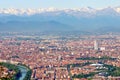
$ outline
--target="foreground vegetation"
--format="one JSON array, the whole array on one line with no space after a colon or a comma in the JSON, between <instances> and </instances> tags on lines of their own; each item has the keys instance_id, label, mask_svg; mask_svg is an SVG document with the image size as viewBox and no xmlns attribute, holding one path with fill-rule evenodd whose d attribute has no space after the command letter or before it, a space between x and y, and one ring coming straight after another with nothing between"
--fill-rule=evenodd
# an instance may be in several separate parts
<instances>
[{"instance_id":1,"label":"foreground vegetation","mask_svg":"<svg viewBox=\"0 0 120 80\"><path fill-rule=\"evenodd\" d=\"M0 66L3 66L7 68L11 71L15 71L15 74L10 78L6 78L4 77L0 79L1 80L18 80L19 77L21 77L21 72L17 66L9 63L2 63L4 62L0 63Z\"/></svg>"},{"instance_id":2,"label":"foreground vegetation","mask_svg":"<svg viewBox=\"0 0 120 80\"><path fill-rule=\"evenodd\" d=\"M0 80L18 80L21 76L22 73L21 72L19 68L17 68L19 67L13 64L7 63L2 63L4 62L0 63L0 66L3 66L9 69L10 70L12 70L16 72L11 78L4 78L6 77L0 78ZM22 80L30 80L31 79L32 71L28 66L20 64L20 66L22 66L26 67L27 71L25 78Z\"/></svg>"}]
</instances>

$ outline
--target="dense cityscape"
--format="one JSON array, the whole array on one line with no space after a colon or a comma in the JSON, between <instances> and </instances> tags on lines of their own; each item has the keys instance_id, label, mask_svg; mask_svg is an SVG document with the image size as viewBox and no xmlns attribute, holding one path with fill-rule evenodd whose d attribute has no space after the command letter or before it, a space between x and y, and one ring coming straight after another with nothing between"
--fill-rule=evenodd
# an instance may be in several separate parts
<instances>
[{"instance_id":1,"label":"dense cityscape","mask_svg":"<svg viewBox=\"0 0 120 80\"><path fill-rule=\"evenodd\" d=\"M119 33L91 34L82 34L78 33L74 34L68 33L57 34L45 33L13 33L9 33L5 32L7 33L0 33L0 62L10 63L11 64L19 65L21 64L26 66L29 67L32 72L30 76L30 80L104 80L108 79L115 80L119 80L120 78L120 40ZM7 67L0 66L0 70L1 70L0 74L0 78L4 77L9 78L14 74L15 74L15 70L10 70L9 71ZM8 76L7 75L7 74L12 74Z\"/></svg>"}]
</instances>

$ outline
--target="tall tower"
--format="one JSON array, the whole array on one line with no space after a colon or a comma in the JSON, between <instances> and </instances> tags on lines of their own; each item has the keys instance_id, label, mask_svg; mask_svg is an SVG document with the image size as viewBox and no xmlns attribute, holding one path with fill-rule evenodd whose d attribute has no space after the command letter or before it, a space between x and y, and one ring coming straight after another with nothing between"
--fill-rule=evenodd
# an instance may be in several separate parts
<instances>
[{"instance_id":1,"label":"tall tower","mask_svg":"<svg viewBox=\"0 0 120 80\"><path fill-rule=\"evenodd\" d=\"M97 40L95 40L94 43L94 50L98 50L99 49Z\"/></svg>"},{"instance_id":2,"label":"tall tower","mask_svg":"<svg viewBox=\"0 0 120 80\"><path fill-rule=\"evenodd\" d=\"M59 54L58 59L60 62L62 59L62 58Z\"/></svg>"}]
</instances>

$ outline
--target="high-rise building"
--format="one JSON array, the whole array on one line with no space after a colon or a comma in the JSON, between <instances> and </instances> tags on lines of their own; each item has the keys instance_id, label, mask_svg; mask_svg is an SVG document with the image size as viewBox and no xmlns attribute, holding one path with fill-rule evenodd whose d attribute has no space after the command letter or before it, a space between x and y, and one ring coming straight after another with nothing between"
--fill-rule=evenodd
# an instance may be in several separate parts
<instances>
[{"instance_id":1,"label":"high-rise building","mask_svg":"<svg viewBox=\"0 0 120 80\"><path fill-rule=\"evenodd\" d=\"M98 50L99 48L97 40L95 40L94 43L94 50Z\"/></svg>"},{"instance_id":2,"label":"high-rise building","mask_svg":"<svg viewBox=\"0 0 120 80\"><path fill-rule=\"evenodd\" d=\"M58 60L61 61L62 59L62 57L60 56L58 56Z\"/></svg>"}]
</instances>

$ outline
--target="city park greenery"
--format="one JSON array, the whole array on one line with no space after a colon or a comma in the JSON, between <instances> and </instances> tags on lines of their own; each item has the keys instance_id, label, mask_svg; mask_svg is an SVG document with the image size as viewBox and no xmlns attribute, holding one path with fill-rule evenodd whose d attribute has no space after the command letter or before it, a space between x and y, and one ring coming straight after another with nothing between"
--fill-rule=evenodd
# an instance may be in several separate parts
<instances>
[{"instance_id":1,"label":"city park greenery","mask_svg":"<svg viewBox=\"0 0 120 80\"><path fill-rule=\"evenodd\" d=\"M105 73L104 76L107 77L109 76L116 77L120 76L120 67L112 66L114 65L103 64L103 67L107 68L105 69L97 69L96 68L97 72L92 72L88 74L83 74L83 73L75 75L77 74L75 74L71 77L73 78L86 78L90 79L95 75L101 73ZM92 60L115 60L117 59L113 58L107 56L103 56L105 57L97 58L93 57L81 58L77 58L77 60L89 60L87 61ZM79 67L85 66L91 64L91 62L86 62L88 63L78 64L71 64L73 68L74 67ZM83 66L81 66L81 65L82 65Z\"/></svg>"},{"instance_id":2,"label":"city park greenery","mask_svg":"<svg viewBox=\"0 0 120 80\"><path fill-rule=\"evenodd\" d=\"M84 63L78 63L72 64L68 64L67 67L71 67L69 66L74 67L82 67L93 63L89 62L86 62Z\"/></svg>"},{"instance_id":3,"label":"city park greenery","mask_svg":"<svg viewBox=\"0 0 120 80\"><path fill-rule=\"evenodd\" d=\"M116 60L116 58L112 58L108 56L104 56L99 58L94 57L90 57L80 58L76 58L76 60Z\"/></svg>"},{"instance_id":4,"label":"city park greenery","mask_svg":"<svg viewBox=\"0 0 120 80\"><path fill-rule=\"evenodd\" d=\"M71 77L73 78L88 78L92 77L97 74L103 72L107 73L103 76L108 77L109 76L116 77L120 76L120 67L116 67L111 65L104 64L103 68L104 67L108 68L106 69L101 70L99 71L98 69L98 72L92 72L88 74L83 74L83 73L76 75L76 74Z\"/></svg>"},{"instance_id":5,"label":"city park greenery","mask_svg":"<svg viewBox=\"0 0 120 80\"><path fill-rule=\"evenodd\" d=\"M27 73L24 79L22 80L31 80L32 70L30 68L27 72Z\"/></svg>"}]
</instances>

